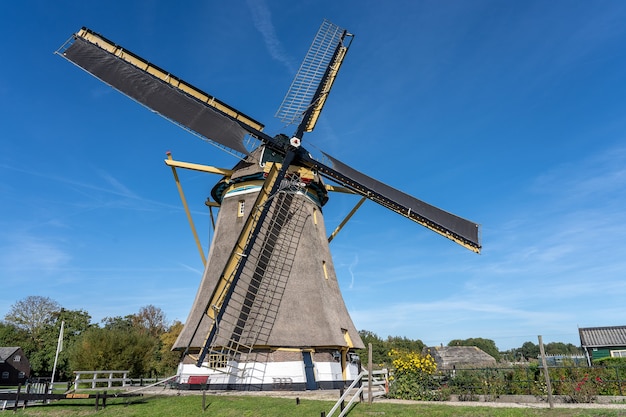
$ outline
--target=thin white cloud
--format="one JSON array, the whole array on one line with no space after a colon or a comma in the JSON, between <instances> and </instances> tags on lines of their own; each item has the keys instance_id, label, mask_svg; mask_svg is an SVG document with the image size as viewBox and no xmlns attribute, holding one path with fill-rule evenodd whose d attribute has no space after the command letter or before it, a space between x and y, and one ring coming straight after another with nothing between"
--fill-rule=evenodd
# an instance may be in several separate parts
<instances>
[{"instance_id":1,"label":"thin white cloud","mask_svg":"<svg viewBox=\"0 0 626 417\"><path fill-rule=\"evenodd\" d=\"M109 173L104 171L99 171L99 175L111 186L110 190L111 192L121 196L130 198L135 199L141 198L135 193L119 181Z\"/></svg>"},{"instance_id":2,"label":"thin white cloud","mask_svg":"<svg viewBox=\"0 0 626 417\"><path fill-rule=\"evenodd\" d=\"M282 64L288 69L290 73L294 73L295 69L289 57L286 53L276 33L271 17L271 13L268 6L264 0L248 0L247 5L251 12L255 28L260 32L268 51L273 58Z\"/></svg>"},{"instance_id":3,"label":"thin white cloud","mask_svg":"<svg viewBox=\"0 0 626 417\"><path fill-rule=\"evenodd\" d=\"M40 271L41 273L46 274L56 272L70 263L72 256L66 251L59 244L44 238L31 236L23 234L17 235L14 234L9 236L0 249L0 270L7 272L27 269Z\"/></svg>"},{"instance_id":4,"label":"thin white cloud","mask_svg":"<svg viewBox=\"0 0 626 417\"><path fill-rule=\"evenodd\" d=\"M611 198L611 193L622 192L626 191L626 148L620 147L612 147L597 155L592 155L587 159L560 165L549 171L537 177L531 188L532 192L543 195L550 194L558 197L557 201L570 203L574 200L579 201L586 199L590 200L593 196L603 195ZM594 203L592 199L589 203Z\"/></svg>"},{"instance_id":5,"label":"thin white cloud","mask_svg":"<svg viewBox=\"0 0 626 417\"><path fill-rule=\"evenodd\" d=\"M155 200L147 199L135 192L112 175L104 170L97 170L97 176L103 180L105 184L98 184L94 182L86 182L46 172L35 171L0 163L0 168L27 174L31 176L42 178L47 182L57 183L84 197L79 199L65 197L62 202L67 207L62 212L58 211L49 217L41 216L31 224L31 228L44 223L61 225L65 224L63 220L81 213L102 208L119 208L127 210L144 211L150 211L160 209L165 209L173 211L182 211L182 206L168 204ZM46 201L47 206L60 203L57 201Z\"/></svg>"},{"instance_id":6,"label":"thin white cloud","mask_svg":"<svg viewBox=\"0 0 626 417\"><path fill-rule=\"evenodd\" d=\"M195 273L199 275L200 276L202 276L203 272L203 270L201 270L192 266L186 264L180 263L178 264L183 268L187 270Z\"/></svg>"},{"instance_id":7,"label":"thin white cloud","mask_svg":"<svg viewBox=\"0 0 626 417\"><path fill-rule=\"evenodd\" d=\"M349 289L353 289L355 281L355 275L354 270L358 265L358 259L359 261L358 254L357 254L356 253L353 262L348 266L348 270L350 274L351 278L351 283L350 281Z\"/></svg>"}]
</instances>

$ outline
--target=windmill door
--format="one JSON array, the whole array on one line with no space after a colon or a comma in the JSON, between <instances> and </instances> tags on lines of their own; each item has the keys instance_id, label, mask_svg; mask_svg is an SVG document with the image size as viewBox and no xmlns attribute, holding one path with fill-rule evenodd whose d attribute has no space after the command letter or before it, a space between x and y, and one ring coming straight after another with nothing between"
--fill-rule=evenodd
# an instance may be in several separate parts
<instances>
[{"instance_id":1,"label":"windmill door","mask_svg":"<svg viewBox=\"0 0 626 417\"><path fill-rule=\"evenodd\" d=\"M311 355L311 352L302 352L305 369L306 383L306 390L317 390L317 384L315 378L314 366Z\"/></svg>"}]
</instances>

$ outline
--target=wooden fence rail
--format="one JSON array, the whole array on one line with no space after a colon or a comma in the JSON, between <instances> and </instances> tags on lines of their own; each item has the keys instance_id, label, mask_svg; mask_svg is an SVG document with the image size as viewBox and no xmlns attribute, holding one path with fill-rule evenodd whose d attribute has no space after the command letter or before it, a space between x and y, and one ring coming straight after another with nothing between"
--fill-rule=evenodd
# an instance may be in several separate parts
<instances>
[{"instance_id":1,"label":"wooden fence rail","mask_svg":"<svg viewBox=\"0 0 626 417\"><path fill-rule=\"evenodd\" d=\"M36 402L45 404L52 400L76 400L95 399L95 408L97 412L100 407L106 407L107 398L116 398L139 397L144 394L130 393L118 393L111 395L106 393L108 391L93 393L70 393L58 394L50 393L46 383L46 388L40 393L29 392L30 390L23 392L21 383L17 389L10 392L0 392L0 402L2 410L6 409L8 403L15 412L19 406L24 408L31 403Z\"/></svg>"},{"instance_id":2,"label":"wooden fence rail","mask_svg":"<svg viewBox=\"0 0 626 417\"><path fill-rule=\"evenodd\" d=\"M74 371L75 376L74 386L74 390L78 389L80 383L90 383L92 389L97 388L99 383L105 383L108 388L115 386L120 386L117 384L121 383L121 386L124 387L130 384L131 380L127 377L129 372L128 370L103 370L99 371Z\"/></svg>"}]
</instances>

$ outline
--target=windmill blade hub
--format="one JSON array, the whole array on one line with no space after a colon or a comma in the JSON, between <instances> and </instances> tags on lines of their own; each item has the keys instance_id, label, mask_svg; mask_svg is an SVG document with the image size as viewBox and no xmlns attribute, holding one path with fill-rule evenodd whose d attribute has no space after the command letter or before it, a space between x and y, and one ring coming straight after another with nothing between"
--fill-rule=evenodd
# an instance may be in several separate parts
<instances>
[{"instance_id":1,"label":"windmill blade hub","mask_svg":"<svg viewBox=\"0 0 626 417\"><path fill-rule=\"evenodd\" d=\"M301 139L295 136L291 138L290 141L291 146L296 147L294 148L299 148L301 145Z\"/></svg>"}]
</instances>

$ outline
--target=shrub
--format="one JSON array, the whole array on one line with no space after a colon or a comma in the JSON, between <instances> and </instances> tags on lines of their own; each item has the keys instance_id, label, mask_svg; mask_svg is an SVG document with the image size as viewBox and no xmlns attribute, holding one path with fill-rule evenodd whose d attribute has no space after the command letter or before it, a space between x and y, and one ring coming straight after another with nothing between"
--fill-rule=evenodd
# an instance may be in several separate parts
<instances>
[{"instance_id":1,"label":"shrub","mask_svg":"<svg viewBox=\"0 0 626 417\"><path fill-rule=\"evenodd\" d=\"M436 363L430 355L423 355L419 353L410 351L391 349L389 353L393 370L393 375L390 379L391 383L388 396L391 398L415 400L443 400L447 398L446 390L442 390L439 383L434 377L436 370Z\"/></svg>"}]
</instances>

